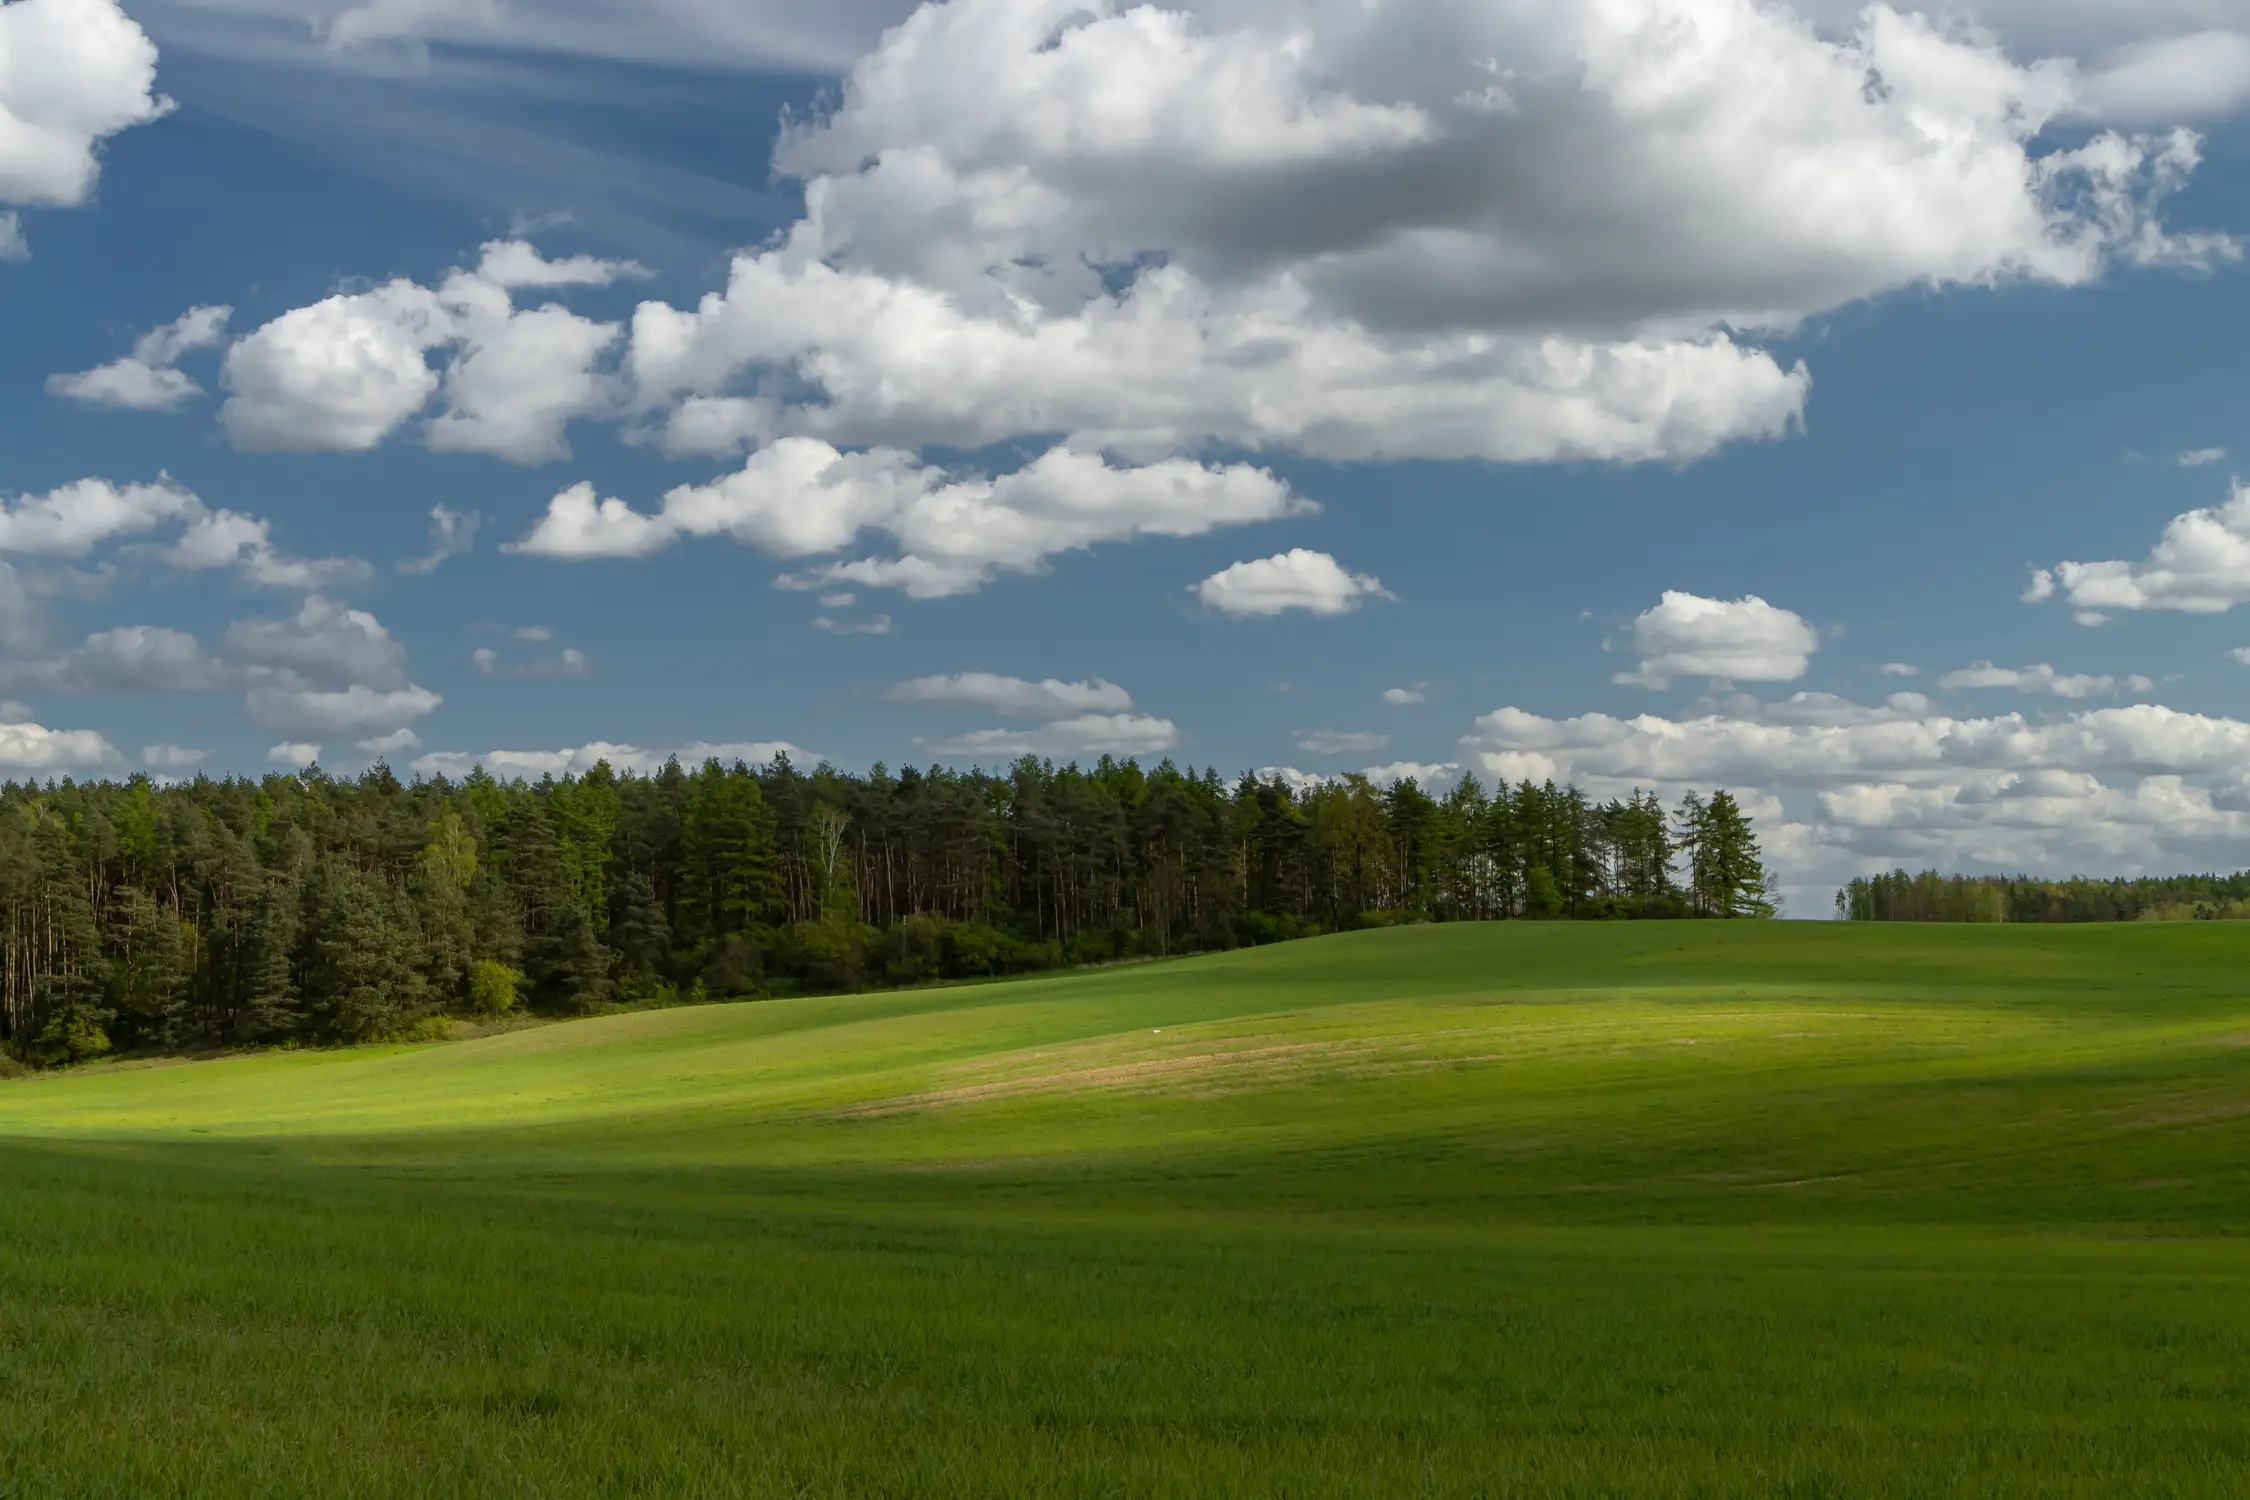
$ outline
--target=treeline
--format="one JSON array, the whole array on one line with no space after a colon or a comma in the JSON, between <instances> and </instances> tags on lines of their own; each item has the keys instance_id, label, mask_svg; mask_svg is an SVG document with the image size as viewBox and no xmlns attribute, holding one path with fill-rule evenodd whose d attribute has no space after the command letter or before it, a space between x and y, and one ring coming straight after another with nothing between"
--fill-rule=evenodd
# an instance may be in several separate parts
<instances>
[{"instance_id":1,"label":"treeline","mask_svg":"<svg viewBox=\"0 0 2250 1500\"><path fill-rule=\"evenodd\" d=\"M1091 770L1026 759L999 775L938 769L847 775L829 767L719 765L505 783L484 774L403 784L382 764L352 781L305 773L160 785L145 780L0 788L0 1044L21 1060L45 1065L127 1050L333 1043L434 1033L445 1017L527 1008L557 1015L627 1005L969 977L1243 945L1379 923L1457 919L1771 916L1755 832L1731 796L1691 797L1672 815L1650 794L1598 804L1573 788L1525 785L1488 795L1472 778L1436 799L1408 780L1385 790L1356 777L1310 787L1105 759Z\"/></svg>"},{"instance_id":2,"label":"treeline","mask_svg":"<svg viewBox=\"0 0 2250 1500\"><path fill-rule=\"evenodd\" d=\"M1839 918L1861 921L1943 922L2098 922L2250 918L2250 873L2222 876L2214 874L2128 879L2038 879L2027 876L1944 876L1933 870L1916 875L1903 870L1854 880L1837 892L1836 907Z\"/></svg>"}]
</instances>

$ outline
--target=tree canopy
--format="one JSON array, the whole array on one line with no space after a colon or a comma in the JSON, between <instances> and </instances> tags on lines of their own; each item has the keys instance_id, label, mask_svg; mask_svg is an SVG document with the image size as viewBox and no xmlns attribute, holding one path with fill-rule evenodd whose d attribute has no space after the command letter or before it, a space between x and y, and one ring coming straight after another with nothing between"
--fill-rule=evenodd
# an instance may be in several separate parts
<instances>
[{"instance_id":1,"label":"tree canopy","mask_svg":"<svg viewBox=\"0 0 2250 1500\"><path fill-rule=\"evenodd\" d=\"M1384 788L1355 775L1309 785L1105 758L1090 768L1027 758L1000 772L728 764L504 782L485 775L402 783L382 764L351 780L309 772L252 779L15 784L0 788L0 1042L21 1059L46 1064L129 1050L348 1042L409 1035L438 1016L586 1012L613 1005L922 982L1216 949L1400 921L1772 916L1751 822L1727 793L1688 797L1674 817L1649 792L1599 804L1574 788L1525 784L1488 793L1472 776L1438 797L1409 780Z\"/></svg>"}]
</instances>

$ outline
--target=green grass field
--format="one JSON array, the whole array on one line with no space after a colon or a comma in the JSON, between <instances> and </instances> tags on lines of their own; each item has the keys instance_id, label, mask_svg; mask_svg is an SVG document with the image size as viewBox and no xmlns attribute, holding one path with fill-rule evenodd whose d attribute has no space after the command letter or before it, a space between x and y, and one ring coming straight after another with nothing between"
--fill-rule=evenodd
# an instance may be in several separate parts
<instances>
[{"instance_id":1,"label":"green grass field","mask_svg":"<svg viewBox=\"0 0 2250 1500\"><path fill-rule=\"evenodd\" d=\"M2024 928L1651 923L1398 929L1036 982L643 1013L455 1043L92 1072L0 1083L0 1496L2003 1496L2250 1494L2250 923Z\"/></svg>"}]
</instances>

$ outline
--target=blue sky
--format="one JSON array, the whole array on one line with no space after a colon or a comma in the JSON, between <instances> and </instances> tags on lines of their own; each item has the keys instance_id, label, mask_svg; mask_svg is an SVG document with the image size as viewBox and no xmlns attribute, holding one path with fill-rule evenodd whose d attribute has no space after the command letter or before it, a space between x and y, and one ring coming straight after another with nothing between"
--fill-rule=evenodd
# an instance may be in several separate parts
<instances>
[{"instance_id":1,"label":"blue sky","mask_svg":"<svg viewBox=\"0 0 2250 1500\"><path fill-rule=\"evenodd\" d=\"M14 0L0 7L0 201L23 251L0 266L2 774L261 773L274 766L543 769L785 745L844 765L1130 752L1239 769L1573 777L1599 792L1728 784L1747 796L1802 915L1837 878L1890 863L2104 873L2246 863L2250 760L2250 503L2227 510L2243 462L2250 4L1993 6L1969 21L1727 0L1390 0L1371 8L1253 0L1141 10L1024 0L791 8L668 0L631 23L568 1Z\"/></svg>"}]
</instances>

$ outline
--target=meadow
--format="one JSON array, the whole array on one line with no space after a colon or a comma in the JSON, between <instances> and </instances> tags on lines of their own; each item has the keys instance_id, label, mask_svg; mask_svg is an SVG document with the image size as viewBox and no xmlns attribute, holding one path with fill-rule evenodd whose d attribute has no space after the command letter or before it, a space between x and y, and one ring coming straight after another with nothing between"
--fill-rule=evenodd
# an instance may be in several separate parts
<instances>
[{"instance_id":1,"label":"meadow","mask_svg":"<svg viewBox=\"0 0 2250 1500\"><path fill-rule=\"evenodd\" d=\"M88 1070L0 1083L0 1496L2151 1496L2250 1494L2250 923L2011 927L1652 922L1461 925L1379 931L1033 981L681 1009L558 1024L470 1041Z\"/></svg>"}]
</instances>

